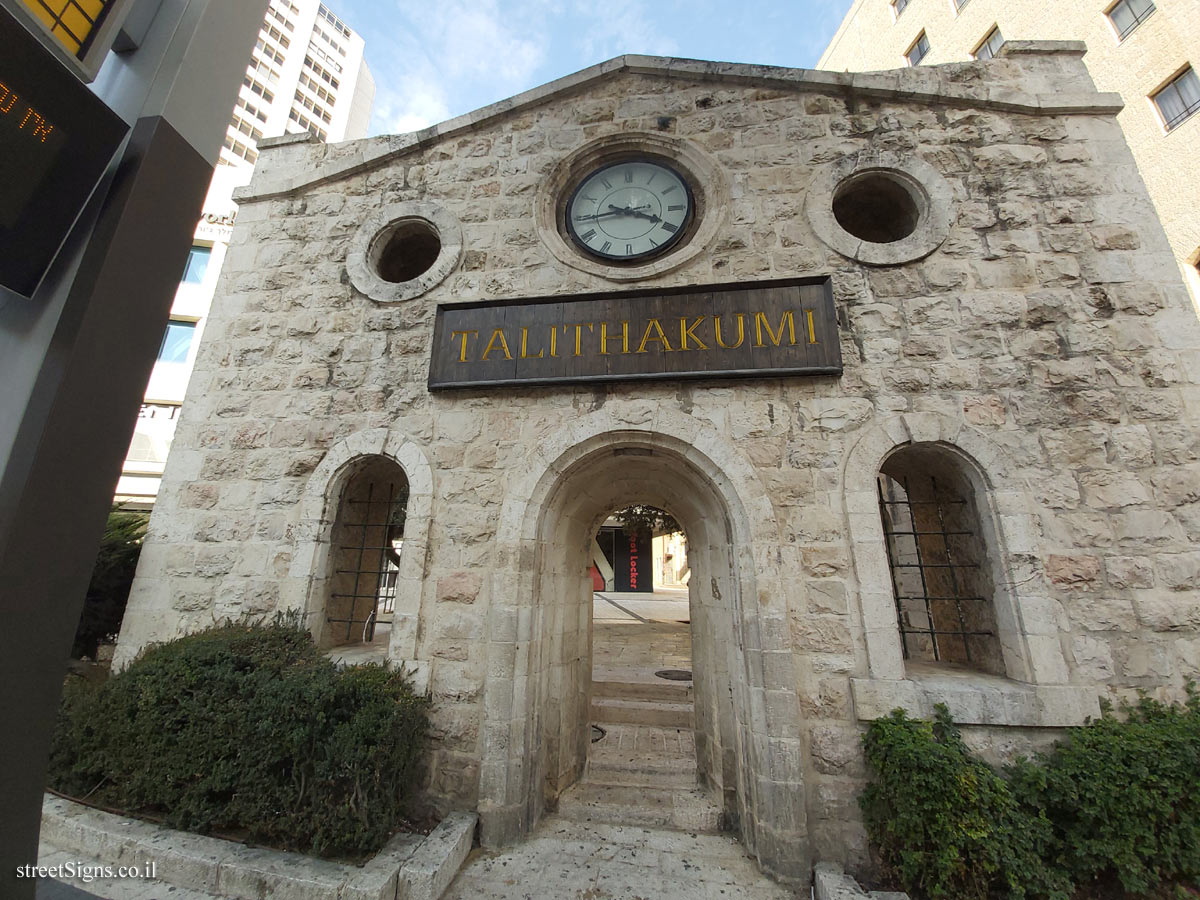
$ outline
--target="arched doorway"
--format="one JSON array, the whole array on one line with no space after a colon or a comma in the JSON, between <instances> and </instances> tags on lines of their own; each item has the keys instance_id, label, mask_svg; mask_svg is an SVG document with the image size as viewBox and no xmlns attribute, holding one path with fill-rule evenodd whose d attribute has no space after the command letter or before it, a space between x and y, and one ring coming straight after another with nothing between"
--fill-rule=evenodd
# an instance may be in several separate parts
<instances>
[{"instance_id":1,"label":"arched doorway","mask_svg":"<svg viewBox=\"0 0 1200 900\"><path fill-rule=\"evenodd\" d=\"M658 432L607 430L565 449L530 482L525 497L505 504L490 614L480 809L485 844L502 845L523 836L583 774L590 743L590 693L592 685L592 606L591 549L596 531L613 510L641 503L671 512L688 536L696 766L699 781L765 868L781 875L803 876L808 867L798 713L793 683L775 691L764 682L764 664L790 663L785 600L780 589L778 529L759 482L748 467L731 475L693 444Z\"/></svg>"}]
</instances>

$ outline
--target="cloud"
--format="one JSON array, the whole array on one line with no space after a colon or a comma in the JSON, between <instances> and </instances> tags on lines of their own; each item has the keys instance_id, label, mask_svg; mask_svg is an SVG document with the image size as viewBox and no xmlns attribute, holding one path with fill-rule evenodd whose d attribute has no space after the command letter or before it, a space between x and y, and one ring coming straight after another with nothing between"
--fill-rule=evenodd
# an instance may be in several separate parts
<instances>
[{"instance_id":1,"label":"cloud","mask_svg":"<svg viewBox=\"0 0 1200 900\"><path fill-rule=\"evenodd\" d=\"M503 12L495 0L443 0L433 4L403 0L396 5L396 29L388 35L364 34L369 47L389 44L385 52L371 54L383 71L376 72L377 91L373 132L394 133L422 128L524 89L543 62L547 35L537 23L545 19L534 14L543 3L508 4Z\"/></svg>"},{"instance_id":2,"label":"cloud","mask_svg":"<svg viewBox=\"0 0 1200 900\"><path fill-rule=\"evenodd\" d=\"M646 16L644 0L615 0L599 5L582 0L578 0L573 7L579 22L577 29L582 56L593 62L603 61L626 53L671 56L679 55L679 45L659 21L653 21Z\"/></svg>"}]
</instances>

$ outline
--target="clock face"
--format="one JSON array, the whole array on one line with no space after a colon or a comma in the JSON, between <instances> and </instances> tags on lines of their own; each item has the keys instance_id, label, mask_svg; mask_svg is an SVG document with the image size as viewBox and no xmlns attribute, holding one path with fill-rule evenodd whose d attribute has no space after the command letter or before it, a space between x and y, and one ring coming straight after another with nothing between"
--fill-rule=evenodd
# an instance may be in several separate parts
<instances>
[{"instance_id":1,"label":"clock face","mask_svg":"<svg viewBox=\"0 0 1200 900\"><path fill-rule=\"evenodd\" d=\"M692 192L681 176L665 164L643 160L631 160L602 166L583 179L566 206L566 224L568 233L579 246L591 255L612 260L639 260L663 253L682 237L692 211Z\"/></svg>"}]
</instances>

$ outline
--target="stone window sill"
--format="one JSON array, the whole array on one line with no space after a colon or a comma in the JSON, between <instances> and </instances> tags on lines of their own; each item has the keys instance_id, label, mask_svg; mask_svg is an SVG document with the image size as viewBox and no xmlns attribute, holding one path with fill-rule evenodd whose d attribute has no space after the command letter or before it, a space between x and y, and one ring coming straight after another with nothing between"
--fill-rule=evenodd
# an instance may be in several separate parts
<instances>
[{"instance_id":1,"label":"stone window sill","mask_svg":"<svg viewBox=\"0 0 1200 900\"><path fill-rule=\"evenodd\" d=\"M852 679L852 691L857 719L864 721L885 717L895 708L903 708L911 717L932 718L935 704L944 703L957 724L1032 727L1058 727L1079 726L1100 715L1098 691L1094 688L1071 685L1033 685L981 673L909 663L904 680Z\"/></svg>"}]
</instances>

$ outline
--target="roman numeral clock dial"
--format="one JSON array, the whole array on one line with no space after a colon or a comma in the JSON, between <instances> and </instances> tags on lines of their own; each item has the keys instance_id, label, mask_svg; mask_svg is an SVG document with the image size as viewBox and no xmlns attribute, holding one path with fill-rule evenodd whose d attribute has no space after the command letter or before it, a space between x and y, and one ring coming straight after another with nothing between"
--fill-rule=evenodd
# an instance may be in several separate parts
<instances>
[{"instance_id":1,"label":"roman numeral clock dial","mask_svg":"<svg viewBox=\"0 0 1200 900\"><path fill-rule=\"evenodd\" d=\"M637 159L605 165L592 171L578 183L566 205L566 230L576 245L587 254L604 259L620 261L641 261L664 253L683 236L693 211L692 192L683 177L665 163Z\"/></svg>"}]
</instances>

